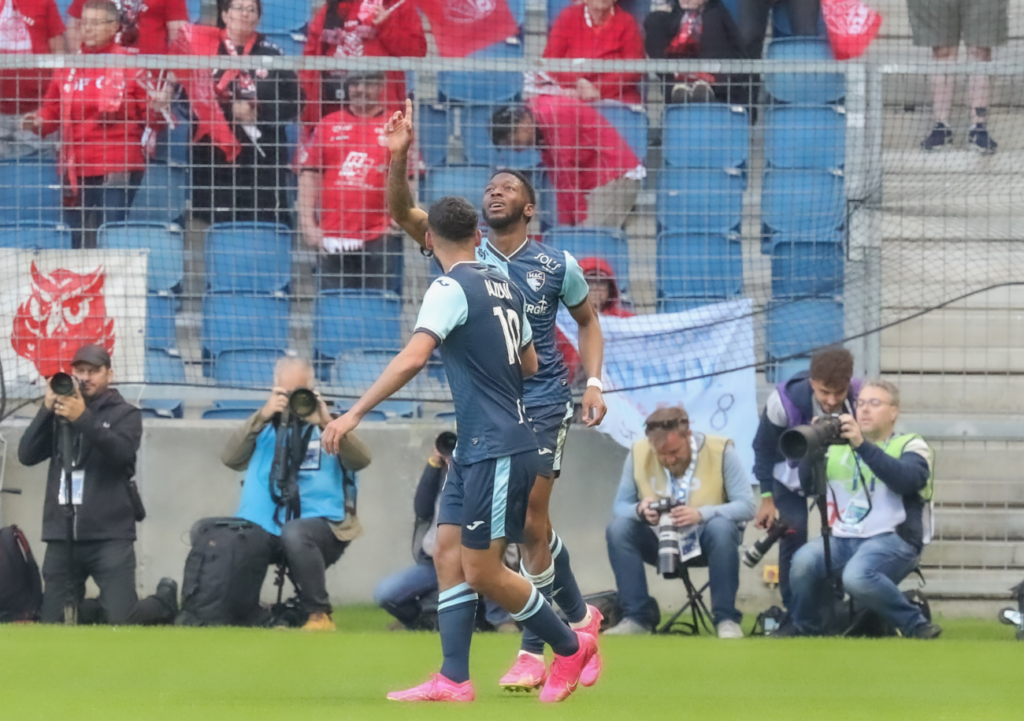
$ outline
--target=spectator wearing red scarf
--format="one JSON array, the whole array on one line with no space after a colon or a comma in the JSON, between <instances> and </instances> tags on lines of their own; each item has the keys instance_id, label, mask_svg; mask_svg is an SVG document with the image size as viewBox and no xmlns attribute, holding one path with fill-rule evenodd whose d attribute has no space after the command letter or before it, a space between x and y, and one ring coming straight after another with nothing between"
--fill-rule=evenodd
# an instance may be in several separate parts
<instances>
[{"instance_id":1,"label":"spectator wearing red scarf","mask_svg":"<svg viewBox=\"0 0 1024 721\"><path fill-rule=\"evenodd\" d=\"M428 45L414 0L327 0L310 23L303 55L321 57L425 57ZM340 109L343 103L344 71L319 73L314 71L301 71L300 77L305 98L302 121L311 126L324 116ZM395 71L387 73L384 101L388 112L404 108L406 93L404 72Z\"/></svg>"},{"instance_id":2,"label":"spectator wearing red scarf","mask_svg":"<svg viewBox=\"0 0 1024 721\"><path fill-rule=\"evenodd\" d=\"M153 134L146 129L155 125L150 117L147 94L142 82L144 71L119 68L69 68L56 71L40 111L24 116L24 127L45 136L58 130L62 132L61 166L68 192L65 201L65 222L72 227L75 247L95 247L95 232L104 223L124 220L143 176L146 160L144 142ZM119 29L118 8L109 0L86 0L82 13L82 54L124 55L128 52L114 41Z\"/></svg>"},{"instance_id":3,"label":"spectator wearing red scarf","mask_svg":"<svg viewBox=\"0 0 1024 721\"><path fill-rule=\"evenodd\" d=\"M390 154L384 129L386 115L383 98L385 82L385 73L368 73L363 75L349 74L345 82L346 104L342 109L326 116L317 124L310 140L299 153L298 162L300 166L298 206L300 224L306 243L321 252L319 267L320 289L385 289L400 293L402 278L402 238L391 231L391 223L386 204L386 185Z\"/></svg>"},{"instance_id":4,"label":"spectator wearing red scarf","mask_svg":"<svg viewBox=\"0 0 1024 721\"><path fill-rule=\"evenodd\" d=\"M119 11L122 25L118 42L131 51L141 54L167 54L171 44L179 31L189 20L186 0L114 0ZM68 10L68 39L74 44L80 35L80 20L85 0L73 0Z\"/></svg>"},{"instance_id":5,"label":"spectator wearing red scarf","mask_svg":"<svg viewBox=\"0 0 1024 721\"><path fill-rule=\"evenodd\" d=\"M612 125L591 105L574 98L550 95L542 95L530 99L523 105L502 107L495 112L491 121L492 140L495 145L522 148L537 146L552 179L557 198L559 224L617 228L624 225L635 204L642 180L647 175L644 166Z\"/></svg>"},{"instance_id":6,"label":"spectator wearing red scarf","mask_svg":"<svg viewBox=\"0 0 1024 721\"><path fill-rule=\"evenodd\" d=\"M39 109L52 75L52 70L40 69L0 70L0 159L17 157L39 151L50 146L33 133L22 129L23 116ZM64 52L64 25L54 0L0 0L0 54L58 54Z\"/></svg>"},{"instance_id":7,"label":"spectator wearing red scarf","mask_svg":"<svg viewBox=\"0 0 1024 721\"><path fill-rule=\"evenodd\" d=\"M645 58L643 41L638 24L631 14L616 8L616 0L584 0L568 6L561 12L553 25L543 54L544 58L563 59L631 60ZM552 73L551 77L561 88L561 93L584 101L615 100L631 104L642 104L639 86L642 73L612 73L580 72L576 73Z\"/></svg>"}]
</instances>

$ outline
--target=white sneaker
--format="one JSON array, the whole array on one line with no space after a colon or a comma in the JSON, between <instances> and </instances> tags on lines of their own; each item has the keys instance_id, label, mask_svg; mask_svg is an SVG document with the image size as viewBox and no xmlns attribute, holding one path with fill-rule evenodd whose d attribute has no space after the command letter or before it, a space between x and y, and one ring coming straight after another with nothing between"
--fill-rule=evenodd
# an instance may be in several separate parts
<instances>
[{"instance_id":1,"label":"white sneaker","mask_svg":"<svg viewBox=\"0 0 1024 721\"><path fill-rule=\"evenodd\" d=\"M649 634L650 630L631 618L626 617L615 626L606 630L603 635L632 635Z\"/></svg>"},{"instance_id":2,"label":"white sneaker","mask_svg":"<svg viewBox=\"0 0 1024 721\"><path fill-rule=\"evenodd\" d=\"M739 624L730 620L724 620L716 626L718 637L721 639L737 639L745 637Z\"/></svg>"}]
</instances>

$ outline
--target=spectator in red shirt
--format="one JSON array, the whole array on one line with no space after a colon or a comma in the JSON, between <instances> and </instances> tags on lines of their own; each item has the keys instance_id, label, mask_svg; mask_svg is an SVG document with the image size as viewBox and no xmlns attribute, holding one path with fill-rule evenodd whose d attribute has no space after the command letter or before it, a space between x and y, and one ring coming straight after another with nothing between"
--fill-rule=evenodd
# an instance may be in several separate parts
<instances>
[{"instance_id":1,"label":"spectator in red shirt","mask_svg":"<svg viewBox=\"0 0 1024 721\"><path fill-rule=\"evenodd\" d=\"M65 199L65 222L72 228L75 247L95 247L96 231L103 223L121 221L126 217L142 178L146 162L143 141L148 126L152 126L147 93L139 81L144 71L119 68L72 68L55 71L40 111L24 116L24 127L44 135L60 130L63 135L60 156L62 172L73 196ZM118 9L111 0L86 0L82 10L82 53L124 55L128 52L114 39L120 30Z\"/></svg>"},{"instance_id":2,"label":"spectator in red shirt","mask_svg":"<svg viewBox=\"0 0 1024 721\"><path fill-rule=\"evenodd\" d=\"M645 58L644 46L639 26L631 14L616 8L616 0L585 0L565 7L554 22L543 54L543 58L568 59L631 60ZM642 73L612 73L580 72L576 73L551 73L549 77L558 85L561 94L587 101L606 99L632 104L642 104L639 86ZM547 92L543 86L537 86L538 91Z\"/></svg>"},{"instance_id":3,"label":"spectator in red shirt","mask_svg":"<svg viewBox=\"0 0 1024 721\"><path fill-rule=\"evenodd\" d=\"M23 116L39 108L52 75L52 70L36 69L0 70L0 159L18 157L50 147L33 133L22 129ZM64 25L54 0L0 0L0 54L58 54L64 52Z\"/></svg>"},{"instance_id":4,"label":"spectator in red shirt","mask_svg":"<svg viewBox=\"0 0 1024 721\"><path fill-rule=\"evenodd\" d=\"M185 0L113 0L119 11L122 25L118 42L133 52L141 54L168 54L170 46L181 27L190 22ZM68 9L68 35L70 47L77 47L80 36L80 21L83 6L86 0L74 0Z\"/></svg>"},{"instance_id":5,"label":"spectator in red shirt","mask_svg":"<svg viewBox=\"0 0 1024 721\"><path fill-rule=\"evenodd\" d=\"M349 74L343 87L347 101L341 109L326 116L317 124L310 140L299 153L298 162L300 166L298 206L300 225L306 243L321 252L319 267L321 289L369 289L401 292L402 272L402 244L400 236L392 232L386 201L386 181L390 155L384 130L386 118L384 101L385 73Z\"/></svg>"},{"instance_id":6,"label":"spectator in red shirt","mask_svg":"<svg viewBox=\"0 0 1024 721\"><path fill-rule=\"evenodd\" d=\"M422 24L414 0L327 0L310 22L304 55L326 57L424 57L428 49ZM300 77L306 101L302 116L303 122L311 126L323 116L337 111L343 103L343 86L345 71L302 71ZM384 102L389 111L403 109L406 93L404 72L387 72Z\"/></svg>"},{"instance_id":7,"label":"spectator in red shirt","mask_svg":"<svg viewBox=\"0 0 1024 721\"><path fill-rule=\"evenodd\" d=\"M623 318L634 317L634 313L620 305L620 293L617 281L612 268L604 259L593 257L580 258L578 262L589 287L588 299L596 311L601 315ZM582 369L581 360L577 349L561 331L557 329L557 345L569 371L569 380L571 384L576 377L578 371Z\"/></svg>"},{"instance_id":8,"label":"spectator in red shirt","mask_svg":"<svg viewBox=\"0 0 1024 721\"><path fill-rule=\"evenodd\" d=\"M549 170L557 197L559 224L619 228L624 224L633 209L646 169L614 127L593 107L574 98L543 95L529 100L524 105L502 107L491 118L492 141L495 145L521 148L539 146L543 163Z\"/></svg>"}]
</instances>

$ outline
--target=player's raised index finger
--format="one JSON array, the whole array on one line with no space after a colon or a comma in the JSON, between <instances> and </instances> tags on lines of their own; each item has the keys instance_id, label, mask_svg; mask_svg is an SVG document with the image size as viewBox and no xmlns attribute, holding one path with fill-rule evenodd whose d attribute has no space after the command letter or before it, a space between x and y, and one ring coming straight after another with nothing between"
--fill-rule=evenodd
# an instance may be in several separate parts
<instances>
[{"instance_id":1,"label":"player's raised index finger","mask_svg":"<svg viewBox=\"0 0 1024 721\"><path fill-rule=\"evenodd\" d=\"M406 103L405 118L409 123L411 128L413 114L413 103L410 98L406 98Z\"/></svg>"}]
</instances>

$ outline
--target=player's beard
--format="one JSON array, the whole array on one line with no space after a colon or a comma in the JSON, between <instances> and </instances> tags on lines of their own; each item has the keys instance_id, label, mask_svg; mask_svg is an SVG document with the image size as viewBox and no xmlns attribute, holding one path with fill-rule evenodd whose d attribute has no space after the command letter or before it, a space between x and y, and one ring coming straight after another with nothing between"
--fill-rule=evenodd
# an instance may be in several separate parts
<instances>
[{"instance_id":1,"label":"player's beard","mask_svg":"<svg viewBox=\"0 0 1024 721\"><path fill-rule=\"evenodd\" d=\"M483 216L485 221L489 227L497 230L501 230L512 226L518 223L524 217L525 205L520 206L510 209L507 215L494 218L490 216L486 207L483 210Z\"/></svg>"}]
</instances>

